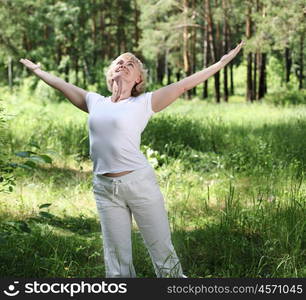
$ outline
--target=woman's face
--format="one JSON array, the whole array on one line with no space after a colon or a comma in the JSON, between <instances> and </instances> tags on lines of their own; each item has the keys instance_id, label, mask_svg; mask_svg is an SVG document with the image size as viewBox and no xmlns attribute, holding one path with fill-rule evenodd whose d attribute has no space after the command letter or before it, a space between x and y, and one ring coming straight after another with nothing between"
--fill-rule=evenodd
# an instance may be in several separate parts
<instances>
[{"instance_id":1,"label":"woman's face","mask_svg":"<svg viewBox=\"0 0 306 300\"><path fill-rule=\"evenodd\" d=\"M117 59L113 70L113 75L112 79L121 76L125 81L139 83L140 81L140 74L137 63L136 63L132 60L131 59L122 57Z\"/></svg>"}]
</instances>

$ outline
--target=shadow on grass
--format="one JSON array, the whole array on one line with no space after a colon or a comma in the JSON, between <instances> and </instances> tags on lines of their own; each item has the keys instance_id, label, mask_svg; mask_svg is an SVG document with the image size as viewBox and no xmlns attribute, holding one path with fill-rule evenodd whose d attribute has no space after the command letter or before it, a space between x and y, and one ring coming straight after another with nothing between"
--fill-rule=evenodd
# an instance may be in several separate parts
<instances>
[{"instance_id":1,"label":"shadow on grass","mask_svg":"<svg viewBox=\"0 0 306 300\"><path fill-rule=\"evenodd\" d=\"M74 278L81 277L105 277L105 272L100 223L98 219L85 217L81 215L78 217L71 217L67 216L60 218L49 213L42 216L31 217L23 220L12 220L6 215L6 221L0 216L0 258L1 262L0 271L0 277L36 277L40 278L59 277L70 277ZM154 277L153 267L150 263L149 256L143 242L139 232L133 230L132 234L133 248L135 258L134 265L144 277ZM144 261L149 262L143 266Z\"/></svg>"},{"instance_id":2,"label":"shadow on grass","mask_svg":"<svg viewBox=\"0 0 306 300\"><path fill-rule=\"evenodd\" d=\"M99 225L97 221L91 218L84 219L82 216L78 217L66 217L62 219L50 214L48 218L39 216L30 218L20 221L2 221L0 224L1 229L0 238L1 247L0 252L1 265L0 270L0 277L7 277L14 276L21 277L85 277L89 275L93 277L99 277L103 276L104 272L102 261L101 244Z\"/></svg>"},{"instance_id":3,"label":"shadow on grass","mask_svg":"<svg viewBox=\"0 0 306 300\"><path fill-rule=\"evenodd\" d=\"M16 178L25 178L32 183L37 184L35 183L42 184L40 183L47 184L51 184L56 187L60 188L64 188L71 184L76 184L82 182L88 184L88 188L91 188L92 184L91 180L92 176L92 171L87 171L79 170L68 168L61 168L52 166L46 167L41 165L37 165L34 170L27 170L19 169Z\"/></svg>"},{"instance_id":4,"label":"shadow on grass","mask_svg":"<svg viewBox=\"0 0 306 300\"><path fill-rule=\"evenodd\" d=\"M172 239L177 253L181 260L184 272L190 277L294 277L297 271L297 277L304 277L303 270L305 266L305 254L302 247L306 245L303 239L306 229L301 230L295 226L303 220L304 208L289 208L279 209L264 217L250 215L246 220L249 224L242 224L238 214L235 220L221 219L202 228L190 230L181 229L173 232ZM100 226L98 220L81 216L59 218L55 216L43 217L38 216L23 220L27 225L19 226L17 220L10 225L5 222L0 223L1 228L0 241L1 245L0 252L1 265L0 270L0 277L15 276L30 277L104 277L104 269ZM132 237L134 264L139 277L155 277L150 258L138 231L133 231Z\"/></svg>"}]
</instances>

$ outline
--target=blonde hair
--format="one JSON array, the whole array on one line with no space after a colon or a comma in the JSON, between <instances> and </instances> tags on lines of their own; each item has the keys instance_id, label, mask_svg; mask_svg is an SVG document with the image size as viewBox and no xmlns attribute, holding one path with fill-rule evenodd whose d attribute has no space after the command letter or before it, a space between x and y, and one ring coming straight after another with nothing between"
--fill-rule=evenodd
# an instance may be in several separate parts
<instances>
[{"instance_id":1,"label":"blonde hair","mask_svg":"<svg viewBox=\"0 0 306 300\"><path fill-rule=\"evenodd\" d=\"M105 74L106 76L107 87L110 92L112 92L113 81L112 79L114 67L119 58L126 58L132 60L136 65L137 63L138 67L140 73L140 77L141 81L137 84L136 82L133 88L132 87L131 95L135 97L141 94L145 91L147 79L147 71L144 67L143 63L133 54L129 52L126 52L117 57L110 65L107 70Z\"/></svg>"}]
</instances>

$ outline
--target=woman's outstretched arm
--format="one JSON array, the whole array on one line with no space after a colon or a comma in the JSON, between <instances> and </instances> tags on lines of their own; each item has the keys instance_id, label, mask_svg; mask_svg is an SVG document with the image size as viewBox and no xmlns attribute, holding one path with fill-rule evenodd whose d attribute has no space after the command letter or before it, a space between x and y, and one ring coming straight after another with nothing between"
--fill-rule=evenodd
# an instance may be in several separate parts
<instances>
[{"instance_id":1,"label":"woman's outstretched arm","mask_svg":"<svg viewBox=\"0 0 306 300\"><path fill-rule=\"evenodd\" d=\"M165 108L173 102L186 91L191 89L206 80L217 72L230 62L238 53L242 47L245 43L244 44L244 40L228 53L223 56L219 61L207 68L203 70L197 72L175 83L168 85L157 90L152 93L152 107L153 111L158 112Z\"/></svg>"},{"instance_id":2,"label":"woman's outstretched arm","mask_svg":"<svg viewBox=\"0 0 306 300\"><path fill-rule=\"evenodd\" d=\"M72 84L68 83L62 79L55 76L42 70L39 65L34 63L27 59L20 59L21 64L22 63L37 76L49 85L63 93L66 98L74 105L83 111L88 112L86 103L85 98L87 91Z\"/></svg>"}]
</instances>

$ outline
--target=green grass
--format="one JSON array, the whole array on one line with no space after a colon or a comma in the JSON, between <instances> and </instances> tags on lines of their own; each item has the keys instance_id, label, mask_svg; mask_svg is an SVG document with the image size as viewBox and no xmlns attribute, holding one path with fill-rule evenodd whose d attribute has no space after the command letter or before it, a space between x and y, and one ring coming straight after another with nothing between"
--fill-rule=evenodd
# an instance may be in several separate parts
<instances>
[{"instance_id":1,"label":"green grass","mask_svg":"<svg viewBox=\"0 0 306 300\"><path fill-rule=\"evenodd\" d=\"M174 245L182 264L184 272L189 277L306 277L306 236L305 215L306 193L305 175L306 165L306 105L281 107L263 103L246 104L241 96L230 98L230 103L218 105L197 99L186 101L180 99L152 118L142 136L142 150L156 150L146 152L149 160L155 168L168 211ZM2 277L104 277L104 269L100 226L91 187L92 165L88 157L87 115L68 103L50 103L24 93L10 95L4 92L2 98L6 98L6 111L11 115L4 136L12 161L21 162L25 160L13 154L19 151L35 151L52 156L53 164L41 164L32 170L16 168L16 185L13 192L0 195L0 273ZM151 261L137 228L134 223L133 238L134 263L138 277L155 277ZM31 146L29 142L36 142L41 148ZM39 207L46 203L52 204L47 207Z\"/></svg>"}]
</instances>

